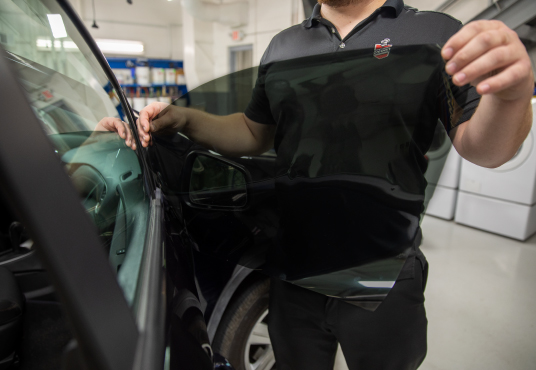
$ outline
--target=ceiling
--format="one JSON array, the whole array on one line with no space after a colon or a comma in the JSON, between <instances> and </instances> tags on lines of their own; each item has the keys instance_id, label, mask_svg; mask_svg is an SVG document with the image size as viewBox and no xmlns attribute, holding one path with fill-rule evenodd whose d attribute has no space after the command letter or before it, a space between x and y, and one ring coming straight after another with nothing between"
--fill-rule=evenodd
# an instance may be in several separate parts
<instances>
[{"instance_id":1,"label":"ceiling","mask_svg":"<svg viewBox=\"0 0 536 370\"><path fill-rule=\"evenodd\" d=\"M95 4L95 10L97 22L102 21L121 23L134 23L148 25L156 25L161 26L182 24L182 9L180 4L180 0L132 0L132 4L128 4L126 0L94 0ZM80 0L80 12L83 20L93 20L92 0Z\"/></svg>"}]
</instances>

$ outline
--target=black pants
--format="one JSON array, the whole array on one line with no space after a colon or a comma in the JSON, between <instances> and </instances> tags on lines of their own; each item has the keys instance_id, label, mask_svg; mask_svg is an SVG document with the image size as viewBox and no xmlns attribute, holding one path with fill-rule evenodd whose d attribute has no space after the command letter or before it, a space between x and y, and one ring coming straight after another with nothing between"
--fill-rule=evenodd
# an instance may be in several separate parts
<instances>
[{"instance_id":1,"label":"black pants","mask_svg":"<svg viewBox=\"0 0 536 370\"><path fill-rule=\"evenodd\" d=\"M427 323L423 294L427 275L420 262L415 260L415 278L397 281L384 301L374 312L368 311L339 300L306 290L280 280L272 279L271 283L269 315L269 333L275 353L277 370L333 370L334 360L339 342L350 370L404 370L417 369L424 359L427 351Z\"/></svg>"}]
</instances>

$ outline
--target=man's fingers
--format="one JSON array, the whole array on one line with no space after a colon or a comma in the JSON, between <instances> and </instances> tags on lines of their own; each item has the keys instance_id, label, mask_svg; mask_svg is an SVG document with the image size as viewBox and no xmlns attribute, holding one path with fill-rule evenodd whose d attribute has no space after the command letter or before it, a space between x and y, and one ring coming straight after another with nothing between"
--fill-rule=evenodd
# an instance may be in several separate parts
<instances>
[{"instance_id":1,"label":"man's fingers","mask_svg":"<svg viewBox=\"0 0 536 370\"><path fill-rule=\"evenodd\" d=\"M489 73L494 73L511 64L515 61L515 55L512 55L510 47L503 46L491 50L466 66L461 70L453 75L453 80L454 84L461 86L474 81L482 77L488 77Z\"/></svg>"},{"instance_id":2,"label":"man's fingers","mask_svg":"<svg viewBox=\"0 0 536 370\"><path fill-rule=\"evenodd\" d=\"M122 139L125 139L126 144L130 146L131 135L127 124L118 118L111 118L107 120L107 123L110 131L114 131L117 132Z\"/></svg>"},{"instance_id":3,"label":"man's fingers","mask_svg":"<svg viewBox=\"0 0 536 370\"><path fill-rule=\"evenodd\" d=\"M128 139L130 133L126 124L119 119L115 119L114 122L114 126L116 130L120 137L126 140Z\"/></svg>"},{"instance_id":4,"label":"man's fingers","mask_svg":"<svg viewBox=\"0 0 536 370\"><path fill-rule=\"evenodd\" d=\"M125 135L125 143L132 148L132 145L134 142L133 136L128 124L124 123Z\"/></svg>"},{"instance_id":5,"label":"man's fingers","mask_svg":"<svg viewBox=\"0 0 536 370\"><path fill-rule=\"evenodd\" d=\"M117 118L107 117L105 117L98 123L95 129L97 131L103 131L103 130L107 131L111 131L118 132L115 126L115 120L119 120Z\"/></svg>"},{"instance_id":6,"label":"man's fingers","mask_svg":"<svg viewBox=\"0 0 536 370\"><path fill-rule=\"evenodd\" d=\"M151 122L168 104L160 102L154 102L143 108L139 115L140 126L144 132L150 132L151 129L150 124Z\"/></svg>"},{"instance_id":7,"label":"man's fingers","mask_svg":"<svg viewBox=\"0 0 536 370\"><path fill-rule=\"evenodd\" d=\"M139 118L136 122L138 133L139 138L142 146L146 148L149 144L150 140L150 136L151 134L145 131L141 126L141 125Z\"/></svg>"},{"instance_id":8,"label":"man's fingers","mask_svg":"<svg viewBox=\"0 0 536 370\"><path fill-rule=\"evenodd\" d=\"M484 32L477 35L459 50L448 62L446 66L446 72L452 75L464 69L469 64L478 58L491 50L508 44L509 40L509 34L495 30L492 30Z\"/></svg>"},{"instance_id":9,"label":"man's fingers","mask_svg":"<svg viewBox=\"0 0 536 370\"><path fill-rule=\"evenodd\" d=\"M106 117L99 123L101 127L107 130L108 131L116 132L122 138L126 140L128 140L129 136L130 133L128 129L128 125L122 121L118 118Z\"/></svg>"},{"instance_id":10,"label":"man's fingers","mask_svg":"<svg viewBox=\"0 0 536 370\"><path fill-rule=\"evenodd\" d=\"M171 110L178 108L172 105L169 106L162 110L151 122L151 131L154 132L167 128L171 126L175 123L176 118Z\"/></svg>"},{"instance_id":11,"label":"man's fingers","mask_svg":"<svg viewBox=\"0 0 536 370\"><path fill-rule=\"evenodd\" d=\"M154 104L150 104L141 110L139 117L140 126L144 132L149 132L150 125L150 121L159 113L158 107Z\"/></svg>"},{"instance_id":12,"label":"man's fingers","mask_svg":"<svg viewBox=\"0 0 536 370\"><path fill-rule=\"evenodd\" d=\"M112 131L116 131L119 135L119 136L125 140L125 144L128 146L132 148L132 145L134 142L132 134L128 124L124 122L118 118L114 118L110 123L113 127Z\"/></svg>"},{"instance_id":13,"label":"man's fingers","mask_svg":"<svg viewBox=\"0 0 536 370\"><path fill-rule=\"evenodd\" d=\"M138 132L138 136L140 140L141 145L145 147L149 146L151 141L151 133L158 131L159 126L156 117L160 117L160 113L164 111L168 104L160 102L156 102L150 104L144 108L140 111L138 120L136 122L136 128ZM135 150L136 146L132 136L127 144Z\"/></svg>"},{"instance_id":14,"label":"man's fingers","mask_svg":"<svg viewBox=\"0 0 536 370\"><path fill-rule=\"evenodd\" d=\"M449 39L442 50L442 56L447 62L445 69L452 77L453 83L460 86L470 83L477 88L477 92L481 94L491 94L503 100L515 100L525 96L533 89L532 70L530 60L523 45L516 33L499 20L472 22L465 26L456 34Z\"/></svg>"},{"instance_id":15,"label":"man's fingers","mask_svg":"<svg viewBox=\"0 0 536 370\"><path fill-rule=\"evenodd\" d=\"M525 82L527 73L526 71L527 67L521 62L510 65L501 72L480 82L477 86L477 92L480 94L491 94L500 92L503 98L508 99L517 98L518 93L513 96L509 96L509 89Z\"/></svg>"},{"instance_id":16,"label":"man's fingers","mask_svg":"<svg viewBox=\"0 0 536 370\"><path fill-rule=\"evenodd\" d=\"M471 22L463 27L463 28L450 38L444 46L442 50L442 55L445 60L449 60L478 34L490 30L495 30L505 26L502 22L494 20L489 21L477 21Z\"/></svg>"},{"instance_id":17,"label":"man's fingers","mask_svg":"<svg viewBox=\"0 0 536 370\"><path fill-rule=\"evenodd\" d=\"M125 140L125 144L134 150L136 149L136 145L134 137L129 127L128 123L121 120L119 118L105 117L97 124L96 131L100 131L104 130L107 131L116 132L121 138Z\"/></svg>"}]
</instances>

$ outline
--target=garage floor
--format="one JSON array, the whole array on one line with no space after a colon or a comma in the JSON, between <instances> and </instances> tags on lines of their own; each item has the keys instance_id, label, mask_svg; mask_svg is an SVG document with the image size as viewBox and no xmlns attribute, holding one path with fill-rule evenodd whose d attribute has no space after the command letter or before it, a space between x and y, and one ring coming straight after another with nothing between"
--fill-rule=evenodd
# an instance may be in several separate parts
<instances>
[{"instance_id":1,"label":"garage floor","mask_svg":"<svg viewBox=\"0 0 536 370\"><path fill-rule=\"evenodd\" d=\"M536 368L536 269L536 234L524 243L432 217L426 216L422 225L424 237L422 249L431 265L426 293L426 305L429 324L428 356L419 370L505 370L523 370ZM335 370L347 370L343 357L338 355Z\"/></svg>"}]
</instances>

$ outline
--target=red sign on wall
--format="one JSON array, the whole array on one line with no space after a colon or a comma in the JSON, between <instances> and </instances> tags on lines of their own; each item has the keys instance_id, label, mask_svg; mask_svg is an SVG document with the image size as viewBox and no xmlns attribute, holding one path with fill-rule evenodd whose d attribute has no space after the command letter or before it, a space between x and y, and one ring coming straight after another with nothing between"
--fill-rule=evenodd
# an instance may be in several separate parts
<instances>
[{"instance_id":1,"label":"red sign on wall","mask_svg":"<svg viewBox=\"0 0 536 370\"><path fill-rule=\"evenodd\" d=\"M233 41L239 41L243 39L244 37L244 33L240 30L234 30L233 32L232 30L231 36Z\"/></svg>"}]
</instances>

